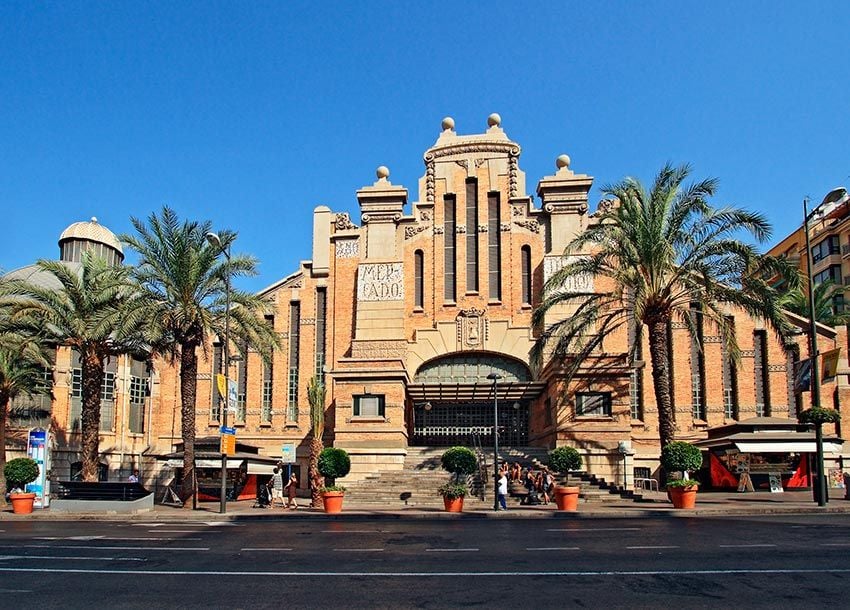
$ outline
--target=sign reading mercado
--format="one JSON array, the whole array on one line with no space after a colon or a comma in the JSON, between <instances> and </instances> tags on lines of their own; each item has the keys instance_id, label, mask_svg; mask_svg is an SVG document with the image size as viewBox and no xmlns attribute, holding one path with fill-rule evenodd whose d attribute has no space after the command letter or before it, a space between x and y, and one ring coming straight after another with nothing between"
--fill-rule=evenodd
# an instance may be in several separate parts
<instances>
[{"instance_id":1,"label":"sign reading mercado","mask_svg":"<svg viewBox=\"0 0 850 610\"><path fill-rule=\"evenodd\" d=\"M360 264L358 268L358 280L357 284L358 294L358 301L398 301L404 299L403 264L399 262L392 263L368 263Z\"/></svg>"}]
</instances>

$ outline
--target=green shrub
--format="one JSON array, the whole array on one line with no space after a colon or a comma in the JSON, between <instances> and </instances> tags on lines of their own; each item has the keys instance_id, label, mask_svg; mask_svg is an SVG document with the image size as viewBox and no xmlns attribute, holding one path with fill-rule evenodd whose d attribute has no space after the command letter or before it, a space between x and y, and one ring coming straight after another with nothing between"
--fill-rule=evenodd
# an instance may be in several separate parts
<instances>
[{"instance_id":1,"label":"green shrub","mask_svg":"<svg viewBox=\"0 0 850 610\"><path fill-rule=\"evenodd\" d=\"M836 409L819 407L813 407L802 412L799 416L799 421L803 423L819 424L830 423L835 423L840 421L840 414Z\"/></svg>"},{"instance_id":2,"label":"green shrub","mask_svg":"<svg viewBox=\"0 0 850 610\"><path fill-rule=\"evenodd\" d=\"M438 488L438 493L445 498L452 499L463 497L468 494L468 487L464 484L450 481L445 483Z\"/></svg>"},{"instance_id":3,"label":"green shrub","mask_svg":"<svg viewBox=\"0 0 850 610\"><path fill-rule=\"evenodd\" d=\"M321 475L333 479L340 478L345 476L349 473L351 464L349 454L344 450L339 448L327 447L319 454L317 467Z\"/></svg>"},{"instance_id":4,"label":"green shrub","mask_svg":"<svg viewBox=\"0 0 850 610\"><path fill-rule=\"evenodd\" d=\"M478 468L478 464L477 459L473 451L468 448L460 446L456 446L445 451L441 457L441 464L444 469L452 473L457 477L474 474Z\"/></svg>"},{"instance_id":5,"label":"green shrub","mask_svg":"<svg viewBox=\"0 0 850 610\"><path fill-rule=\"evenodd\" d=\"M549 466L558 473L566 474L571 471L581 469L583 462L582 457L575 448L566 446L556 448L549 452Z\"/></svg>"},{"instance_id":6,"label":"green shrub","mask_svg":"<svg viewBox=\"0 0 850 610\"><path fill-rule=\"evenodd\" d=\"M666 483L666 488L692 487L696 487L699 485L699 481L695 479L688 479L681 478L677 479L669 479Z\"/></svg>"},{"instance_id":7,"label":"green shrub","mask_svg":"<svg viewBox=\"0 0 850 610\"><path fill-rule=\"evenodd\" d=\"M346 487L339 485L331 485L327 486L321 487L319 491L323 493L326 492L346 492Z\"/></svg>"},{"instance_id":8,"label":"green shrub","mask_svg":"<svg viewBox=\"0 0 850 610\"><path fill-rule=\"evenodd\" d=\"M690 443L683 441L674 441L663 447L661 454L661 462L663 467L668 473L676 471L681 472L694 472L699 470L702 465L703 459L700 449Z\"/></svg>"},{"instance_id":9,"label":"green shrub","mask_svg":"<svg viewBox=\"0 0 850 610\"><path fill-rule=\"evenodd\" d=\"M37 479L39 475L39 468L36 462L30 458L17 458L9 461L5 464L4 470L4 474L10 489L15 488L24 488L25 485Z\"/></svg>"}]
</instances>

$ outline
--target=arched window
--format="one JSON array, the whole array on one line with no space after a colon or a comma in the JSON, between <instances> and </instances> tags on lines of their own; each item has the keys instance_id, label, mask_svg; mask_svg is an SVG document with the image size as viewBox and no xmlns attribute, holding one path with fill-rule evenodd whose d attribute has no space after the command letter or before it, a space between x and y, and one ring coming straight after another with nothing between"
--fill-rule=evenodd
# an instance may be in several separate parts
<instances>
[{"instance_id":1,"label":"arched window","mask_svg":"<svg viewBox=\"0 0 850 610\"><path fill-rule=\"evenodd\" d=\"M523 362L502 356L485 353L465 353L461 355L454 354L437 358L422 365L415 375L415 383L491 383L487 376L493 372L501 375L500 383L513 382L524 382L531 381L531 375L529 369Z\"/></svg>"},{"instance_id":2,"label":"arched window","mask_svg":"<svg viewBox=\"0 0 850 610\"><path fill-rule=\"evenodd\" d=\"M531 267L531 251L530 246L524 245L521 249L521 268L522 300L522 304L527 305L531 305L531 292L532 288Z\"/></svg>"},{"instance_id":3,"label":"arched window","mask_svg":"<svg viewBox=\"0 0 850 610\"><path fill-rule=\"evenodd\" d=\"M420 250L416 250L414 254L414 306L419 309L424 309L424 253Z\"/></svg>"}]
</instances>

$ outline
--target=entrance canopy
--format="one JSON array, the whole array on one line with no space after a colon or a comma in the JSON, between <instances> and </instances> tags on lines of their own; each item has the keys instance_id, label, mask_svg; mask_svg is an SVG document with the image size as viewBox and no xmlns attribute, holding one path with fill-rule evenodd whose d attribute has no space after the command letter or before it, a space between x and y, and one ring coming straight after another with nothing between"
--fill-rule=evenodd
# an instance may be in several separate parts
<instances>
[{"instance_id":1,"label":"entrance canopy","mask_svg":"<svg viewBox=\"0 0 850 610\"><path fill-rule=\"evenodd\" d=\"M408 386L408 394L414 403L441 403L448 402L456 404L485 403L492 403L494 399L492 382L476 382L474 383L427 383L412 384ZM544 390L547 384L540 382L515 381L497 383L498 401L502 403L524 402L537 398Z\"/></svg>"}]
</instances>

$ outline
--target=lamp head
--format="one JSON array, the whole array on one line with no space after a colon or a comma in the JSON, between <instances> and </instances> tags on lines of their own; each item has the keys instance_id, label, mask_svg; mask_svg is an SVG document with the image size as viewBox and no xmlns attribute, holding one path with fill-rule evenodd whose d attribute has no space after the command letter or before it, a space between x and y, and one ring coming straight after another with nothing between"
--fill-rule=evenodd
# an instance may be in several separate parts
<instances>
[{"instance_id":1,"label":"lamp head","mask_svg":"<svg viewBox=\"0 0 850 610\"><path fill-rule=\"evenodd\" d=\"M213 232L209 232L204 235L208 243L215 248L222 249L223 245L221 239L217 233Z\"/></svg>"}]
</instances>

